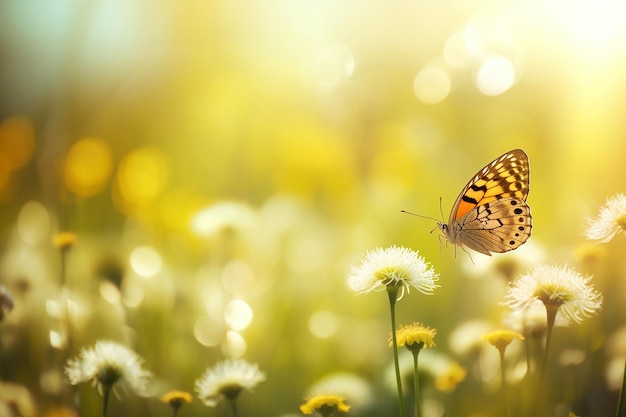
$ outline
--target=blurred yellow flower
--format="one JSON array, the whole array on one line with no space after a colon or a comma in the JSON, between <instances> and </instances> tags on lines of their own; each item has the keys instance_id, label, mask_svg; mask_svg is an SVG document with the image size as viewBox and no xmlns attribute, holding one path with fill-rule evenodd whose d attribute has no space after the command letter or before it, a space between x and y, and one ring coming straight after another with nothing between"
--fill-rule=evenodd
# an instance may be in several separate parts
<instances>
[{"instance_id":1,"label":"blurred yellow flower","mask_svg":"<svg viewBox=\"0 0 626 417\"><path fill-rule=\"evenodd\" d=\"M524 336L516 332L509 330L497 330L488 333L484 335L484 339L500 351L504 351L509 344L515 339L524 340Z\"/></svg>"},{"instance_id":2,"label":"blurred yellow flower","mask_svg":"<svg viewBox=\"0 0 626 417\"><path fill-rule=\"evenodd\" d=\"M398 346L406 346L409 350L426 348L435 346L434 339L437 332L436 329L432 329L417 322L407 326L403 326L398 330L396 332ZM392 346L393 342L391 336L389 339L389 345Z\"/></svg>"},{"instance_id":3,"label":"blurred yellow flower","mask_svg":"<svg viewBox=\"0 0 626 417\"><path fill-rule=\"evenodd\" d=\"M585 232L586 237L593 240L597 240L601 242L609 242L619 232L626 233L626 196L620 193L608 199L605 205L601 208L599 216L596 219L588 218L588 227Z\"/></svg>"},{"instance_id":4,"label":"blurred yellow flower","mask_svg":"<svg viewBox=\"0 0 626 417\"><path fill-rule=\"evenodd\" d=\"M183 391L175 390L167 393L163 395L160 399L163 403L169 404L174 410L174 416L176 416L179 410L183 404L192 402L192 397L190 393Z\"/></svg>"},{"instance_id":5,"label":"blurred yellow flower","mask_svg":"<svg viewBox=\"0 0 626 417\"><path fill-rule=\"evenodd\" d=\"M26 118L19 116L15 116L5 119L0 125L0 172L4 171L7 172L14 171L22 167L28 163L33 155L35 144L35 133L31 122Z\"/></svg>"},{"instance_id":6,"label":"blurred yellow flower","mask_svg":"<svg viewBox=\"0 0 626 417\"><path fill-rule=\"evenodd\" d=\"M59 232L54 235L52 241L53 246L62 250L69 249L74 246L78 239L78 237L75 233L69 232Z\"/></svg>"},{"instance_id":7,"label":"blurred yellow flower","mask_svg":"<svg viewBox=\"0 0 626 417\"><path fill-rule=\"evenodd\" d=\"M300 409L303 414L311 414L316 411L324 416L329 416L336 412L347 413L351 407L345 403L345 399L340 396L329 394L327 395L319 395L308 398L306 403L300 406Z\"/></svg>"},{"instance_id":8,"label":"blurred yellow flower","mask_svg":"<svg viewBox=\"0 0 626 417\"><path fill-rule=\"evenodd\" d=\"M434 283L438 280L438 276L433 269L418 252L407 248L393 246L386 249L378 248L374 251L367 253L360 267L352 267L348 280L348 284L351 289L359 294L385 290L389 286L397 286L401 288L399 299L403 296L405 289L408 293L410 286L425 294L431 295L438 286Z\"/></svg>"},{"instance_id":9,"label":"blurred yellow flower","mask_svg":"<svg viewBox=\"0 0 626 417\"><path fill-rule=\"evenodd\" d=\"M181 405L184 403L192 403L192 397L190 393L183 391L175 390L167 393L163 395L160 399L163 403L172 404L170 405L176 406L177 404Z\"/></svg>"},{"instance_id":10,"label":"blurred yellow flower","mask_svg":"<svg viewBox=\"0 0 626 417\"><path fill-rule=\"evenodd\" d=\"M460 382L464 381L467 375L467 370L456 362L451 362L445 371L435 377L434 384L436 389L442 392L452 392Z\"/></svg>"},{"instance_id":11,"label":"blurred yellow flower","mask_svg":"<svg viewBox=\"0 0 626 417\"><path fill-rule=\"evenodd\" d=\"M112 152L108 143L101 139L89 137L80 140L72 145L68 152L65 162L64 168L65 180L67 188L74 193L83 197L88 197L96 194L102 191L106 186L110 177L113 165L113 161Z\"/></svg>"}]
</instances>

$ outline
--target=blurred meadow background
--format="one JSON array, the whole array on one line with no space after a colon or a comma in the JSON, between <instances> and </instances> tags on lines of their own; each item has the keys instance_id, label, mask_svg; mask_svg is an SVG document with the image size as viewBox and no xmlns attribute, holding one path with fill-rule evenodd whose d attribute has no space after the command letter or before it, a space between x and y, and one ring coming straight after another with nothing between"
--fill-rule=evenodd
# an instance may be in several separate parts
<instances>
[{"instance_id":1,"label":"blurred meadow background","mask_svg":"<svg viewBox=\"0 0 626 417\"><path fill-rule=\"evenodd\" d=\"M626 2L605 0L451 1L267 1L156 2L3 2L0 6L0 283L11 293L15 306L0 323L0 378L35 408L14 415L78 415L74 398L80 398L81 415L98 415L101 399L95 387L68 385L62 370L66 360L101 338L115 340L135 350L155 375L148 399L128 393L110 401L110 415L171 415L158 396L174 388L191 392L203 370L226 357L244 358L263 369L268 379L239 400L241 416L296 416L305 396L318 389L344 392L355 416L397 416L397 403L393 375L387 295L356 295L346 287L346 275L368 250L395 245L417 249L440 275L440 287L431 297L412 291L397 304L398 323L422 322L437 329L436 347L424 352L423 363L458 364L467 375L446 385L446 365L423 376L424 416L497 416L499 353L481 339L484 332L500 328L507 309L501 305L509 281L539 263L564 263L589 276L606 299L602 311L579 325L556 329L547 382L558 415L605 416L614 414L620 389L626 345L626 271L624 238L600 246L585 240L586 217L595 216L607 197L623 191L626 174ZM480 168L504 152L522 147L530 157L533 235L525 245L511 253L490 257L440 245L434 222L399 213L401 209L440 219L440 197L444 220L462 187ZM524 377L524 343L506 352L512 384ZM196 398L181 410L180 416L231 415L225 403L209 410ZM62 251L51 242L63 230L79 237L70 250Z\"/></svg>"}]
</instances>

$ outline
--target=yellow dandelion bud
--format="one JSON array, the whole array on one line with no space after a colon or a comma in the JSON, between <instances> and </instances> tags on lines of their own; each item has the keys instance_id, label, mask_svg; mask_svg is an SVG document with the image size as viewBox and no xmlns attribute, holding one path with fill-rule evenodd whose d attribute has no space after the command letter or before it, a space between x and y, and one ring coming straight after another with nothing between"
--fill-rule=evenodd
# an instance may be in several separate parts
<instances>
[{"instance_id":1,"label":"yellow dandelion bud","mask_svg":"<svg viewBox=\"0 0 626 417\"><path fill-rule=\"evenodd\" d=\"M70 232L59 232L53 236L52 244L55 247L63 250L72 248L78 239L77 234Z\"/></svg>"},{"instance_id":2,"label":"yellow dandelion bud","mask_svg":"<svg viewBox=\"0 0 626 417\"><path fill-rule=\"evenodd\" d=\"M351 406L347 405L344 398L336 395L329 394L327 395L319 395L307 398L307 402L299 407L303 414L311 414L316 411L325 416L329 416L334 412L339 412L346 413L350 410Z\"/></svg>"},{"instance_id":3,"label":"yellow dandelion bud","mask_svg":"<svg viewBox=\"0 0 626 417\"><path fill-rule=\"evenodd\" d=\"M509 330L498 330L487 333L483 336L484 340L485 340L501 351L504 351L509 344L515 339L524 340L524 336L519 333Z\"/></svg>"}]
</instances>

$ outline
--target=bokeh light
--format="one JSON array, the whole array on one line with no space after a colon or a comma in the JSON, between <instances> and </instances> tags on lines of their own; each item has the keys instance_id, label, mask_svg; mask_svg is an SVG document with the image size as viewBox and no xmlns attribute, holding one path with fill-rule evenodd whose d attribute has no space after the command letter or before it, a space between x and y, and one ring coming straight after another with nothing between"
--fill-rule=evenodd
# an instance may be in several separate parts
<instances>
[{"instance_id":1,"label":"bokeh light","mask_svg":"<svg viewBox=\"0 0 626 417\"><path fill-rule=\"evenodd\" d=\"M476 84L480 92L486 95L495 96L503 93L512 87L516 79L515 69L511 61L504 57L500 56L487 59L479 68L476 77Z\"/></svg>"},{"instance_id":2,"label":"bokeh light","mask_svg":"<svg viewBox=\"0 0 626 417\"><path fill-rule=\"evenodd\" d=\"M153 204L163 191L169 180L169 164L167 156L158 148L150 147L144 147L132 151L123 157L119 165L117 173L117 185L119 189L121 210L132 213L136 209L145 208Z\"/></svg>"},{"instance_id":3,"label":"bokeh light","mask_svg":"<svg viewBox=\"0 0 626 417\"><path fill-rule=\"evenodd\" d=\"M427 104L435 104L445 99L450 92L451 86L451 81L449 76L443 69L435 67L426 67L417 74L414 81L414 90L418 99Z\"/></svg>"},{"instance_id":4,"label":"bokeh light","mask_svg":"<svg viewBox=\"0 0 626 417\"><path fill-rule=\"evenodd\" d=\"M28 163L32 157L35 147L35 133L33 125L27 118L20 116L15 116L4 119L0 123L0 171L7 172L18 170Z\"/></svg>"},{"instance_id":5,"label":"bokeh light","mask_svg":"<svg viewBox=\"0 0 626 417\"><path fill-rule=\"evenodd\" d=\"M108 181L113 167L112 152L107 142L97 138L84 138L72 145L68 152L64 167L66 184L69 190L82 197L88 197L100 192L108 185Z\"/></svg>"}]
</instances>

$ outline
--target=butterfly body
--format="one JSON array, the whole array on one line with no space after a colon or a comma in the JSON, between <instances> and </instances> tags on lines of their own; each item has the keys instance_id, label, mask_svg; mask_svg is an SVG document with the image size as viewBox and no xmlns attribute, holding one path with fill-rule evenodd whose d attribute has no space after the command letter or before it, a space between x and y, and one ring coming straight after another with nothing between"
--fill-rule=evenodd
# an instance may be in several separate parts
<instances>
[{"instance_id":1,"label":"butterfly body","mask_svg":"<svg viewBox=\"0 0 626 417\"><path fill-rule=\"evenodd\" d=\"M528 157L522 149L516 149L504 154L487 165L472 178L464 188L456 200L451 211L448 223L438 222L437 225L446 239L453 244L467 247L486 255L505 252L515 249L525 242L531 236L532 220L530 209L526 202L528 196L530 171Z\"/></svg>"}]
</instances>

